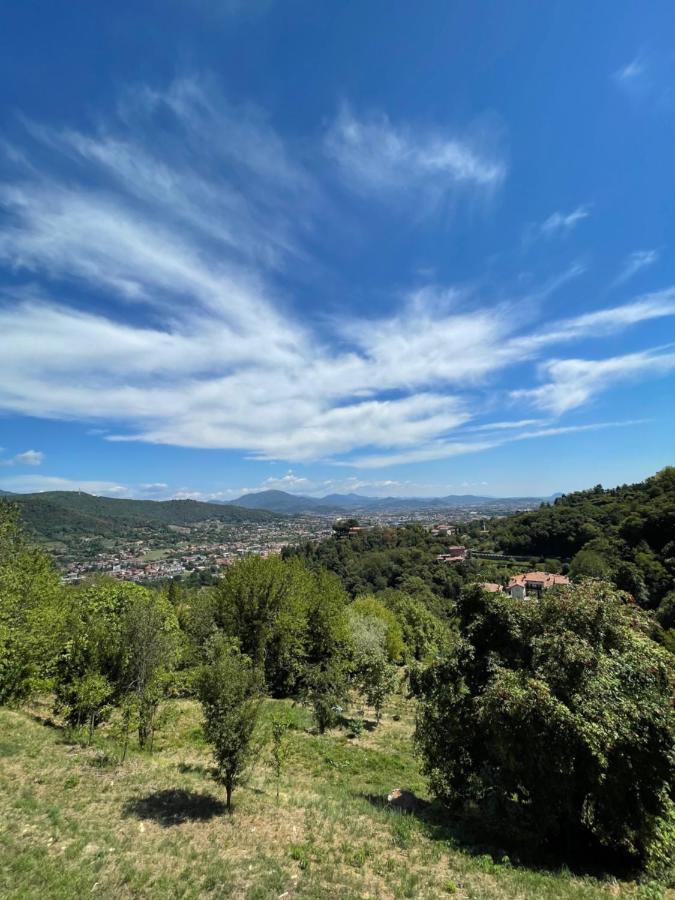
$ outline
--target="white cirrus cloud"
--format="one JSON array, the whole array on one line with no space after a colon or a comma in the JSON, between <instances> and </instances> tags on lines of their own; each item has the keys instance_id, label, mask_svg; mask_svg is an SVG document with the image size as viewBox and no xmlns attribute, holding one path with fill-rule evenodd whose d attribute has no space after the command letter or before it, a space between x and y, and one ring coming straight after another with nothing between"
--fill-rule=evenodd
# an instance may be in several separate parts
<instances>
[{"instance_id":1,"label":"white cirrus cloud","mask_svg":"<svg viewBox=\"0 0 675 900\"><path fill-rule=\"evenodd\" d=\"M617 286L626 282L643 269L653 265L659 260L659 252L654 249L646 250L635 251L628 255L619 273L613 283L613 286Z\"/></svg>"},{"instance_id":2,"label":"white cirrus cloud","mask_svg":"<svg viewBox=\"0 0 675 900\"><path fill-rule=\"evenodd\" d=\"M554 237L567 235L576 228L578 224L590 216L590 206L582 205L568 212L556 211L551 214L542 222L529 224L525 230L525 242L529 243L539 238L549 239Z\"/></svg>"},{"instance_id":3,"label":"white cirrus cloud","mask_svg":"<svg viewBox=\"0 0 675 900\"><path fill-rule=\"evenodd\" d=\"M0 188L6 223L0 237L0 258L25 284L0 294L0 411L90 424L103 439L238 450L258 458L294 462L324 459L375 466L397 460L423 460L484 449L493 439L459 437L479 414L481 431L525 433L535 423L517 413L513 423L485 422L486 398L500 372L517 368L525 406L533 402L531 366L556 346L605 337L640 322L675 315L675 287L640 297L627 303L540 325L536 306L583 270L576 264L524 302L481 296L479 292L430 284L404 295L393 292L388 312L369 318L343 312L331 322L331 340L306 308L300 316L279 284L279 274L307 256L305 233L326 211L326 197L309 165L278 137L260 111L232 108L190 78L161 92L144 88L128 92L119 117L89 134L30 126L36 163L18 154ZM447 135L416 133L379 118L354 121L353 147L368 150L380 128L385 145L384 180L396 185L406 172L423 189L446 191L459 182L485 189L504 177L500 165Z\"/></svg>"},{"instance_id":4,"label":"white cirrus cloud","mask_svg":"<svg viewBox=\"0 0 675 900\"><path fill-rule=\"evenodd\" d=\"M661 376L669 373L675 369L675 352L665 349L631 353L599 360L577 359L556 359L544 363L541 368L542 376L547 379L545 384L537 388L520 390L511 393L514 398L527 400L540 409L559 415L586 404L598 394L620 383L639 380L647 376Z\"/></svg>"},{"instance_id":5,"label":"white cirrus cloud","mask_svg":"<svg viewBox=\"0 0 675 900\"><path fill-rule=\"evenodd\" d=\"M414 128L393 123L384 112L372 113L359 117L345 103L325 135L325 152L336 163L345 182L359 192L383 196L409 194L419 203L421 190L430 199L438 200L459 188L484 191L498 187L506 176L506 164L493 153L485 152L469 139L438 129Z\"/></svg>"},{"instance_id":6,"label":"white cirrus cloud","mask_svg":"<svg viewBox=\"0 0 675 900\"><path fill-rule=\"evenodd\" d=\"M537 429L503 437L495 437L482 441L438 440L413 450L378 456L373 455L356 458L351 464L361 469L378 468L387 466L439 460L481 452L500 447L506 444L518 441L539 439L583 432L603 430L609 428L628 427L642 424L643 420L625 420L623 421L590 423Z\"/></svg>"},{"instance_id":7,"label":"white cirrus cloud","mask_svg":"<svg viewBox=\"0 0 675 900\"><path fill-rule=\"evenodd\" d=\"M646 62L644 56L640 54L619 68L613 73L616 80L622 83L629 83L641 78L646 73Z\"/></svg>"}]
</instances>

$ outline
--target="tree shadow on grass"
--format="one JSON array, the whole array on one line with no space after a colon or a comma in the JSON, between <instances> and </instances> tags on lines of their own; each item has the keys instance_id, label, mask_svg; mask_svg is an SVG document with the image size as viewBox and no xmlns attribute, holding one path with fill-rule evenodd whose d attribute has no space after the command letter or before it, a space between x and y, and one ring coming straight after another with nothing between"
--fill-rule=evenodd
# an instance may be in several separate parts
<instances>
[{"instance_id":1,"label":"tree shadow on grass","mask_svg":"<svg viewBox=\"0 0 675 900\"><path fill-rule=\"evenodd\" d=\"M202 776L206 776L212 774L214 768L201 763L192 763L180 762L175 766L181 774L197 774Z\"/></svg>"},{"instance_id":2,"label":"tree shadow on grass","mask_svg":"<svg viewBox=\"0 0 675 900\"><path fill-rule=\"evenodd\" d=\"M128 801L123 808L123 815L154 821L164 827L170 827L192 822L203 822L224 814L226 810L225 804L210 795L181 790L162 790L144 797Z\"/></svg>"},{"instance_id":3,"label":"tree shadow on grass","mask_svg":"<svg viewBox=\"0 0 675 900\"><path fill-rule=\"evenodd\" d=\"M389 802L386 795L361 793L357 795L376 808L411 817L418 822L425 835L432 840L444 842L450 847L476 858L482 867L489 871L495 866L516 866L547 873L557 873L562 869L579 876L632 878L636 871L626 859L592 844L576 846L570 853L564 853L562 847L537 852L522 845L516 845L507 841L503 844L498 844L494 836L475 819L453 816L445 806L437 801L429 802L417 797L411 792L403 791L403 797Z\"/></svg>"}]
</instances>

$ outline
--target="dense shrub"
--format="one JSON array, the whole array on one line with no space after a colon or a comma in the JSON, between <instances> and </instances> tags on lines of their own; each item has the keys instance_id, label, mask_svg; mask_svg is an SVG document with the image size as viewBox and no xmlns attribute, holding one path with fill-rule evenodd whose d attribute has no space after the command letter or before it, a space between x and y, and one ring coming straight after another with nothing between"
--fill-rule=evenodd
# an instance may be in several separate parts
<instances>
[{"instance_id":1,"label":"dense shrub","mask_svg":"<svg viewBox=\"0 0 675 900\"><path fill-rule=\"evenodd\" d=\"M416 740L434 792L457 811L478 810L483 823L507 839L557 851L600 845L646 865L657 847L659 860L667 856L670 781L675 760L675 729L672 710L671 658L649 638L647 616L623 601L623 596L601 582L588 581L576 586L547 593L541 601L516 601L505 595L484 593L479 587L467 589L459 601L460 640L446 658L414 676L413 688L420 700Z\"/></svg>"}]
</instances>

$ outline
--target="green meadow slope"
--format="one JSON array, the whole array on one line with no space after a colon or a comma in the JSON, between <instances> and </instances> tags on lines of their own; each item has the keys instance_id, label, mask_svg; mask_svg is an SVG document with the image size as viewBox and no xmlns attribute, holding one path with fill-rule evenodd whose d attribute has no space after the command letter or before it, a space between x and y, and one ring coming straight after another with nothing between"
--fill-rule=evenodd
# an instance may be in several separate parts
<instances>
[{"instance_id":1,"label":"green meadow slope","mask_svg":"<svg viewBox=\"0 0 675 900\"><path fill-rule=\"evenodd\" d=\"M437 898L441 897L585 900L625 896L660 897L659 890L624 882L529 868L509 859L501 848L483 846L442 820L430 801L412 750L413 707L398 694L388 706L381 726L356 738L344 730L315 735L308 712L288 701L267 701L260 732L268 732L271 718L283 709L291 722L279 803L267 751L259 753L248 784L237 792L232 818L225 813L221 794L210 776L211 759L203 738L197 703L177 699L167 704L153 755L133 750L123 767L115 764L114 724L101 727L91 748L72 740L49 718L51 706L47 702L19 711L0 708L0 895L7 898L64 898L96 896L109 898L230 897L264 900L275 898ZM386 794L399 786L418 796L419 806L409 815L387 806Z\"/></svg>"}]
</instances>

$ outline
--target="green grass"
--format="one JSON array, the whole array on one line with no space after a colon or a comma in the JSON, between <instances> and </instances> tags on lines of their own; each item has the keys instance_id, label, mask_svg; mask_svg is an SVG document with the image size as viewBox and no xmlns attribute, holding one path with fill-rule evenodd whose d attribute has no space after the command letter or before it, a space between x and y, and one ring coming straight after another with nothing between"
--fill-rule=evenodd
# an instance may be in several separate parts
<instances>
[{"instance_id":1,"label":"green grass","mask_svg":"<svg viewBox=\"0 0 675 900\"><path fill-rule=\"evenodd\" d=\"M69 741L61 729L49 723L47 706L21 711L0 710L0 896L9 898L150 897L316 898L441 898L591 898L624 896L659 897L659 889L514 866L503 853L472 849L431 816L406 815L386 807L386 793L399 786L416 793L422 801L430 800L411 748L412 709L398 697L379 727L354 739L341 729L322 736L313 733L307 709L282 701L268 701L263 712L256 761L247 784L234 793L234 815L224 814L222 793L210 777L210 753L203 738L197 704L179 699L166 704L153 755L132 751L124 767L115 764L116 748L111 729L102 729L91 748ZM283 715L291 722L279 805L266 740L272 716Z\"/></svg>"}]
</instances>

